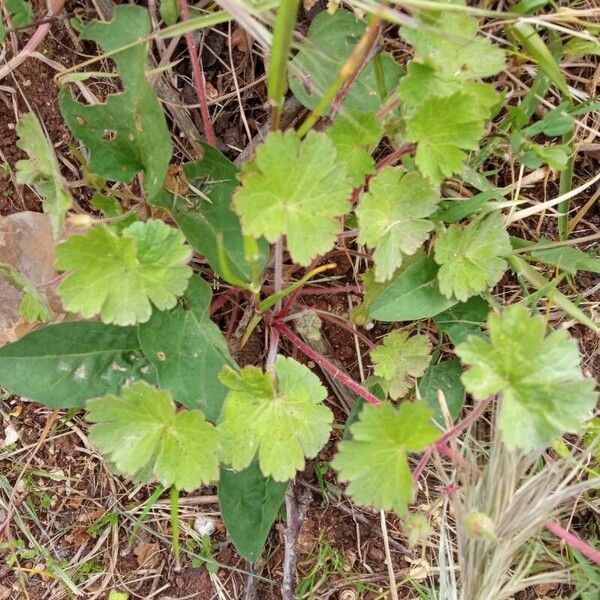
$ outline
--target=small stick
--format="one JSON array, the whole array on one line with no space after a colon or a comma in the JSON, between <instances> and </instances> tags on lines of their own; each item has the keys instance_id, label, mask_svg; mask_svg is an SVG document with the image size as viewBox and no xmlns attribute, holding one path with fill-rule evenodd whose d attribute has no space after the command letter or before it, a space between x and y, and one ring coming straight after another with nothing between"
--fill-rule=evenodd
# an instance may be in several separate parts
<instances>
[{"instance_id":1,"label":"small stick","mask_svg":"<svg viewBox=\"0 0 600 600\"><path fill-rule=\"evenodd\" d=\"M191 64L196 91L200 108L201 116L207 141L211 146L216 147L217 143L208 108L204 75L198 56L193 34L193 32L186 32L185 37ZM183 22L189 19L189 8L186 0L180 0L180 5L182 18Z\"/></svg>"}]
</instances>

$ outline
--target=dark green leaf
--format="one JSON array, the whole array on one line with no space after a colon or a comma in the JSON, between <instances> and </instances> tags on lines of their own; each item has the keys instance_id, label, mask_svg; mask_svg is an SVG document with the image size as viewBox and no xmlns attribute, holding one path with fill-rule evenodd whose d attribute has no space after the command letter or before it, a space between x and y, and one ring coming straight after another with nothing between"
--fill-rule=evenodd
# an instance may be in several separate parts
<instances>
[{"instance_id":1,"label":"dark green leaf","mask_svg":"<svg viewBox=\"0 0 600 600\"><path fill-rule=\"evenodd\" d=\"M238 185L236 175L238 170L225 156L205 143L203 147L204 154L202 159L185 165L184 170L187 179L203 196L176 197L164 191L151 202L157 206L167 209L188 240L195 251L205 256L213 270L223 279L227 280L227 274L223 271L218 249L219 243L223 243L223 250L231 272L234 276L245 281L250 281L250 268L244 252L244 245L239 218L231 207L232 194ZM261 238L258 242L259 252L257 267L261 271L267 260L268 244Z\"/></svg>"},{"instance_id":2,"label":"dark green leaf","mask_svg":"<svg viewBox=\"0 0 600 600\"><path fill-rule=\"evenodd\" d=\"M51 325L28 334L17 342L0 348L0 384L11 392L54 408L83 407L87 399L108 394L117 394L125 382L137 379L144 379L153 383L155 379L154 371L141 351L136 329L107 325L97 322L81 321Z\"/></svg>"},{"instance_id":3,"label":"dark green leaf","mask_svg":"<svg viewBox=\"0 0 600 600\"><path fill-rule=\"evenodd\" d=\"M474 335L484 337L481 329L486 320L489 311L489 307L486 301L478 296L470 298L466 303L459 303L438 315L433 318L435 323L441 331L447 334L451 342L456 345L466 340L470 335Z\"/></svg>"},{"instance_id":4,"label":"dark green leaf","mask_svg":"<svg viewBox=\"0 0 600 600\"><path fill-rule=\"evenodd\" d=\"M463 406L465 398L465 390L460 378L463 371L461 364L459 360L453 359L430 366L423 377L418 383L418 388L421 395L434 411L434 418L440 425L444 426L445 422L438 398L438 390L441 390L444 394L449 412L453 421L457 419Z\"/></svg>"},{"instance_id":5,"label":"dark green leaf","mask_svg":"<svg viewBox=\"0 0 600 600\"><path fill-rule=\"evenodd\" d=\"M266 539L282 503L289 482L279 483L268 477L263 476L257 462L253 461L248 467L241 471L237 472L227 469L221 469L220 479L218 487L219 505L222 517L230 538L241 555L250 561L256 561L262 553Z\"/></svg>"},{"instance_id":6,"label":"dark green leaf","mask_svg":"<svg viewBox=\"0 0 600 600\"><path fill-rule=\"evenodd\" d=\"M149 322L139 326L139 337L142 349L157 371L161 387L168 389L173 395L175 400L190 408L201 408L209 420L213 422L218 418L227 391L217 376L225 364L236 365L229 353L227 344L220 330L209 318L209 311L211 296L210 286L200 278L192 277L184 298L184 306L180 306L169 312L154 312Z\"/></svg>"},{"instance_id":7,"label":"dark green leaf","mask_svg":"<svg viewBox=\"0 0 600 600\"><path fill-rule=\"evenodd\" d=\"M109 95L104 103L91 106L77 102L66 88L62 91L59 99L60 109L70 129L90 150L90 168L105 179L127 183L131 181L139 171L144 171L144 189L150 198L156 195L162 186L171 156L170 136L162 108L148 80L147 63L148 42L133 44L138 40L147 36L151 30L150 18L145 8L133 6L117 6L113 20L108 24L95 21L86 26L81 38L98 42L106 52L115 52L112 56L124 86L125 92ZM127 46L124 50L116 51Z\"/></svg>"},{"instance_id":8,"label":"dark green leaf","mask_svg":"<svg viewBox=\"0 0 600 600\"><path fill-rule=\"evenodd\" d=\"M326 10L318 14L311 24L306 43L293 60L289 80L290 88L298 100L309 109L314 109L325 92L335 80L344 64L351 55L366 28L365 24L360 21L350 12L339 9L331 16ZM378 111L383 99L380 95L374 63L370 60L352 86L342 106L349 111L366 113ZM400 79L401 71L399 67L388 53L380 53L379 58L386 95L393 90Z\"/></svg>"},{"instance_id":9,"label":"dark green leaf","mask_svg":"<svg viewBox=\"0 0 600 600\"><path fill-rule=\"evenodd\" d=\"M439 292L437 277L438 267L432 258L421 253L388 282L380 286L375 298L370 305L369 314L372 319L389 322L415 320L434 316L456 304L456 300L446 298Z\"/></svg>"}]
</instances>

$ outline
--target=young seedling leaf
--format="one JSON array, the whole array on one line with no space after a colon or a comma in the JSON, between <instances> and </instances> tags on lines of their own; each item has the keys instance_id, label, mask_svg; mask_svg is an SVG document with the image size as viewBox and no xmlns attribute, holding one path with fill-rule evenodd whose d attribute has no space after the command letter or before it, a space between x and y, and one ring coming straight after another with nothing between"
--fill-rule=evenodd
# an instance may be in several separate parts
<instances>
[{"instance_id":1,"label":"young seedling leaf","mask_svg":"<svg viewBox=\"0 0 600 600\"><path fill-rule=\"evenodd\" d=\"M484 132L485 119L478 110L474 112L471 95L463 93L456 93L446 98L431 97L423 102L406 120L406 139L417 144L415 162L423 174L435 183L441 182L444 178L461 171L467 158L466 150L475 150Z\"/></svg>"},{"instance_id":2,"label":"young seedling leaf","mask_svg":"<svg viewBox=\"0 0 600 600\"><path fill-rule=\"evenodd\" d=\"M397 410L387 403L380 406L365 405L361 413L359 421L351 427L352 439L340 442L338 453L332 463L337 472L340 480L350 482L347 491L357 503L383 510L394 510L400 515L404 514L413 497L413 478L407 459L409 452L420 452L439 437L439 432L431 421L431 409L422 401L416 402L403 402Z\"/></svg>"},{"instance_id":3,"label":"young seedling leaf","mask_svg":"<svg viewBox=\"0 0 600 600\"><path fill-rule=\"evenodd\" d=\"M326 391L317 377L308 368L292 359L279 356L275 364L275 372L264 373L256 367L246 367L238 373L226 366L221 374L221 380L229 389L219 427L223 433L223 460L237 471L246 468L257 454L261 472L265 475L282 482L293 478L297 471L304 469L305 457L313 458L328 440L333 418L331 411L322 402L326 397Z\"/></svg>"},{"instance_id":4,"label":"young seedling leaf","mask_svg":"<svg viewBox=\"0 0 600 600\"><path fill-rule=\"evenodd\" d=\"M413 109L419 106L424 100L433 96L438 97L449 97L458 92L468 94L471 98L471 111L485 118L491 117L491 110L499 101L500 97L491 84L468 81L456 77L444 76L429 65L415 62L411 62L408 66L406 76L401 79L398 89L399 95L406 107Z\"/></svg>"},{"instance_id":5,"label":"young seedling leaf","mask_svg":"<svg viewBox=\"0 0 600 600\"><path fill-rule=\"evenodd\" d=\"M476 79L494 76L504 69L505 56L502 50L477 34L479 26L477 20L464 14L447 11L433 22L422 22L416 28L401 27L401 36L413 46L417 59L433 67L442 75L464 79Z\"/></svg>"},{"instance_id":6,"label":"young seedling leaf","mask_svg":"<svg viewBox=\"0 0 600 600\"><path fill-rule=\"evenodd\" d=\"M331 127L327 130L327 134L334 143L339 161L347 165L350 180L354 188L364 184L365 176L375 172L375 161L369 149L378 144L382 136L382 131L374 113L343 116L338 116Z\"/></svg>"},{"instance_id":7,"label":"young seedling leaf","mask_svg":"<svg viewBox=\"0 0 600 600\"><path fill-rule=\"evenodd\" d=\"M282 504L288 486L287 482L278 482L262 474L257 461L253 461L247 468L238 472L228 469L222 469L218 486L219 506L221 514L229 536L240 554L248 560L254 562L261 556L268 534Z\"/></svg>"},{"instance_id":8,"label":"young seedling leaf","mask_svg":"<svg viewBox=\"0 0 600 600\"><path fill-rule=\"evenodd\" d=\"M94 227L83 235L74 235L56 247L57 269L71 272L58 288L65 309L89 318L99 314L104 323L127 325L145 322L151 317L153 303L160 311L173 308L179 296L185 291L192 272L187 264L191 253L180 232L157 220L133 223L118 235L104 225Z\"/></svg>"},{"instance_id":9,"label":"young seedling leaf","mask_svg":"<svg viewBox=\"0 0 600 600\"><path fill-rule=\"evenodd\" d=\"M343 66L350 57L366 28L350 11L338 9L332 16L326 10L318 14L311 23L306 42L293 60L290 69L289 82L292 93L303 105L312 110L316 107L324 93L335 80ZM378 57L383 87L382 91L378 84L378 75L373 61L368 61L352 86L342 106L345 110L355 113L372 113L378 110L383 99L380 95L380 91L387 95L396 87L401 75L401 68L387 52L381 52Z\"/></svg>"},{"instance_id":10,"label":"young seedling leaf","mask_svg":"<svg viewBox=\"0 0 600 600\"><path fill-rule=\"evenodd\" d=\"M177 401L190 408L201 408L210 422L215 422L220 414L227 391L217 377L225 364L235 366L225 339L218 327L209 318L210 301L212 296L210 286L200 278L195 276L190 279L189 285L181 304L170 312L155 311L149 321L139 326L139 339L144 352L156 369L161 387L168 389Z\"/></svg>"},{"instance_id":11,"label":"young seedling leaf","mask_svg":"<svg viewBox=\"0 0 600 600\"><path fill-rule=\"evenodd\" d=\"M18 27L28 25L32 23L34 15L32 7L27 0L5 0L4 3L6 8L11 14L11 22L13 27Z\"/></svg>"},{"instance_id":12,"label":"young seedling leaf","mask_svg":"<svg viewBox=\"0 0 600 600\"><path fill-rule=\"evenodd\" d=\"M60 172L60 168L52 144L48 139L38 119L34 113L28 113L22 117L16 125L16 129L19 139L17 146L25 152L29 158L25 160L19 160L16 164L16 178L18 183L32 185L42 198L43 211L48 215L55 235L59 234L63 230L65 214L72 205L73 201L67 186Z\"/></svg>"},{"instance_id":13,"label":"young seedling leaf","mask_svg":"<svg viewBox=\"0 0 600 600\"><path fill-rule=\"evenodd\" d=\"M452 225L438 237L435 243L435 260L440 266L438 277L441 292L448 298L454 297L463 302L472 296L477 295L498 283L508 267L505 257L513 251L501 212L495 212L480 221L474 221L464 228L457 225Z\"/></svg>"},{"instance_id":14,"label":"young seedling leaf","mask_svg":"<svg viewBox=\"0 0 600 600\"><path fill-rule=\"evenodd\" d=\"M118 471L140 482L158 481L165 487L173 486L178 489L192 492L202 485L216 481L219 476L219 455L220 437L218 429L206 421L202 412L198 410L186 410L178 412L169 392L149 385L141 380L125 386L120 397L106 396L92 399L87 402L87 420L93 423L89 433L89 440Z\"/></svg>"},{"instance_id":15,"label":"young seedling leaf","mask_svg":"<svg viewBox=\"0 0 600 600\"><path fill-rule=\"evenodd\" d=\"M257 150L255 158L244 166L240 178L242 185L237 191L234 198L234 206L241 218L243 233L255 237L264 236L270 242L276 242L283 234L287 236L288 249L294 261L305 266L315 257L331 249L341 226L337 218L350 210L349 198L352 188L345 166L336 160L336 151L333 143L326 134L310 132L301 143L293 131L272 133Z\"/></svg>"},{"instance_id":16,"label":"young seedling leaf","mask_svg":"<svg viewBox=\"0 0 600 600\"><path fill-rule=\"evenodd\" d=\"M414 383L413 379L422 376L427 368L431 359L430 352L430 344L428 338L423 335L410 336L408 332L396 330L386 335L382 344L373 349L370 354L375 366L374 371L375 375L387 381L389 385L388 392L392 399L402 398L406 395Z\"/></svg>"},{"instance_id":17,"label":"young seedling leaf","mask_svg":"<svg viewBox=\"0 0 600 600\"><path fill-rule=\"evenodd\" d=\"M435 212L439 198L438 190L426 179L416 172L406 173L400 168L387 167L382 170L370 181L368 194L363 195L356 210L360 228L358 241L375 250L373 256L375 264L375 278L379 283L389 280L402 262L403 254L412 255L420 248L433 228L433 223L425 218Z\"/></svg>"},{"instance_id":18,"label":"young seedling leaf","mask_svg":"<svg viewBox=\"0 0 600 600\"><path fill-rule=\"evenodd\" d=\"M88 147L90 154L90 168L105 179L129 183L139 171L144 171L144 188L149 198L154 197L161 189L171 156L170 135L162 108L148 80L147 65L148 41L141 42L152 31L148 10L139 6L116 6L113 19L109 24L95 21L86 26L82 32L82 38L98 42L106 52L111 52L124 87L124 92L110 95L104 103L91 106L85 105L75 100L67 89L62 90L59 99L60 108L67 124L74 134Z\"/></svg>"},{"instance_id":19,"label":"young seedling leaf","mask_svg":"<svg viewBox=\"0 0 600 600\"><path fill-rule=\"evenodd\" d=\"M468 392L479 401L498 393L502 397L498 421L498 426L507 447L531 451L546 447L556 438L567 432L577 432L591 415L597 400L593 380L583 378L577 344L563 329L546 334L546 323L542 317L531 317L524 306L516 305L498 314L490 314L488 319L489 341L473 337L457 347L456 352L464 363L471 366L462 377Z\"/></svg>"},{"instance_id":20,"label":"young seedling leaf","mask_svg":"<svg viewBox=\"0 0 600 600\"><path fill-rule=\"evenodd\" d=\"M45 323L49 321L53 318L53 313L44 296L40 293L36 287L25 275L9 264L0 262L0 273L8 282L19 290L23 292L23 296L19 308L19 313L25 322L30 323L38 322Z\"/></svg>"},{"instance_id":21,"label":"young seedling leaf","mask_svg":"<svg viewBox=\"0 0 600 600\"><path fill-rule=\"evenodd\" d=\"M154 384L155 378L154 370L142 352L135 328L121 327L94 322L79 321L50 325L32 332L15 342L0 348L0 385L12 393L41 403L53 408L83 407L86 400L94 397L118 392L126 381L143 378Z\"/></svg>"}]
</instances>

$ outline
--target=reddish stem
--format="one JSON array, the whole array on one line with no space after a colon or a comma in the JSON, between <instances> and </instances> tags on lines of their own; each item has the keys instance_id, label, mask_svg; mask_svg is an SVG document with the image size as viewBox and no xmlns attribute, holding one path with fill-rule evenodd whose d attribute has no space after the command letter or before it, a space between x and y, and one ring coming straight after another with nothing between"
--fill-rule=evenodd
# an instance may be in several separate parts
<instances>
[{"instance_id":1,"label":"reddish stem","mask_svg":"<svg viewBox=\"0 0 600 600\"><path fill-rule=\"evenodd\" d=\"M204 75L198 56L194 39L193 32L187 32L185 36L186 41L191 64L196 91L200 108L200 112L207 141L211 146L216 147L217 143L208 108ZM189 10L187 0L180 0L180 4L182 21L187 21L189 18Z\"/></svg>"},{"instance_id":2,"label":"reddish stem","mask_svg":"<svg viewBox=\"0 0 600 600\"><path fill-rule=\"evenodd\" d=\"M554 521L550 521L546 523L546 528L556 536L564 541L583 555L596 564L600 565L600 552L570 532Z\"/></svg>"},{"instance_id":3,"label":"reddish stem","mask_svg":"<svg viewBox=\"0 0 600 600\"><path fill-rule=\"evenodd\" d=\"M475 408L463 419L453 427L445 433L435 442L426 449L413 473L413 479L417 481L430 458L434 450L446 455L446 442L461 433L484 413L491 401L492 397L479 402Z\"/></svg>"},{"instance_id":4,"label":"reddish stem","mask_svg":"<svg viewBox=\"0 0 600 600\"><path fill-rule=\"evenodd\" d=\"M382 404L379 399L363 387L357 383L333 364L315 351L301 339L285 324L278 320L270 319L270 325L291 342L301 351L329 373L333 377L351 390L370 404L377 405Z\"/></svg>"}]
</instances>

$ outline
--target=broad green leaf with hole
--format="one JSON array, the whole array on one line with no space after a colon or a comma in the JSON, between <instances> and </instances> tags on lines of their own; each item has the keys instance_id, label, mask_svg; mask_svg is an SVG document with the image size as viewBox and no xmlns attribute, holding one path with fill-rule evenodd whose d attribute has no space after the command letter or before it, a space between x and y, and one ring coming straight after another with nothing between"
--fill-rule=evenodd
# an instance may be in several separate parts
<instances>
[{"instance_id":1,"label":"broad green leaf with hole","mask_svg":"<svg viewBox=\"0 0 600 600\"><path fill-rule=\"evenodd\" d=\"M172 151L169 131L162 108L149 82L147 68L148 41L136 43L150 34L151 26L148 11L142 7L126 5L115 7L113 20L109 23L95 21L85 26L81 38L99 43L105 52L115 52L111 57L115 62L124 88L123 92L109 95L104 103L93 105L86 105L76 101L68 90L64 88L59 97L60 109L67 124L75 136L86 145L90 153L89 167L103 178L114 181L129 183L141 170L144 174L144 189L150 199L160 191L166 174Z\"/></svg>"},{"instance_id":2,"label":"broad green leaf with hole","mask_svg":"<svg viewBox=\"0 0 600 600\"><path fill-rule=\"evenodd\" d=\"M25 160L19 160L16 164L16 178L18 183L30 185L36 190L41 197L43 210L49 217L55 236L61 232L64 226L65 214L72 205L73 200L67 186L61 174L60 169L53 147L39 121L34 113L28 113L21 118L17 124L16 129L19 139L16 145L27 154L29 158Z\"/></svg>"},{"instance_id":3,"label":"broad green leaf with hole","mask_svg":"<svg viewBox=\"0 0 600 600\"><path fill-rule=\"evenodd\" d=\"M460 378L463 372L462 364L456 358L430 365L418 383L418 389L421 396L433 410L435 421L445 428L445 421L438 395L439 390L443 393L448 411L452 421L457 419L463 407L465 398L465 389Z\"/></svg>"},{"instance_id":4,"label":"broad green leaf with hole","mask_svg":"<svg viewBox=\"0 0 600 600\"><path fill-rule=\"evenodd\" d=\"M498 314L490 314L488 318L489 341L473 337L457 347L456 351L463 363L470 366L462 378L468 392L479 401L496 394L502 396L497 424L507 447L531 451L545 448L556 438L566 433L577 433L591 415L597 400L594 381L583 376L580 365L580 357L576 341L564 330L553 331L546 336L546 323L542 317L531 316L523 305L515 305Z\"/></svg>"},{"instance_id":5,"label":"broad green leaf with hole","mask_svg":"<svg viewBox=\"0 0 600 600\"><path fill-rule=\"evenodd\" d=\"M320 12L311 23L307 39L290 65L289 76L289 83L292 93L303 105L312 110L316 107L324 93L336 79L341 69L349 58L366 29L366 25L360 21L349 11L339 9L332 16L326 11ZM383 87L381 91L378 83L376 67L373 60L368 61L351 87L341 108L354 113L371 113L378 110L386 96L394 90L401 75L401 69L388 53L380 52L378 58ZM384 98L380 97L380 92L384 93Z\"/></svg>"},{"instance_id":6,"label":"broad green leaf with hole","mask_svg":"<svg viewBox=\"0 0 600 600\"><path fill-rule=\"evenodd\" d=\"M153 305L160 310L172 309L185 290L192 272L187 263L191 255L189 247L185 245L183 235L177 230L158 220L134 223L118 234L102 224L93 228L83 235L73 235L56 247L56 268L70 273L57 289L65 309L88 318L99 315L103 322L128 325L149 321Z\"/></svg>"},{"instance_id":7,"label":"broad green leaf with hole","mask_svg":"<svg viewBox=\"0 0 600 600\"><path fill-rule=\"evenodd\" d=\"M322 403L327 394L319 379L308 368L292 359L279 356L275 364L275 371L264 373L256 367L246 367L238 373L226 366L221 374L221 380L229 389L219 427L223 434L223 461L235 470L245 469L257 455L262 474L271 477L276 481L285 481L293 478L305 465L305 458L313 458L329 439L333 416L330 410Z\"/></svg>"},{"instance_id":8,"label":"broad green leaf with hole","mask_svg":"<svg viewBox=\"0 0 600 600\"><path fill-rule=\"evenodd\" d=\"M483 337L482 328L486 321L489 310L489 306L487 302L479 296L474 296L465 303L460 303L456 304L445 311L433 317L433 321L439 329L447 335L452 344L457 345L467 340L470 335Z\"/></svg>"},{"instance_id":9,"label":"broad green leaf with hole","mask_svg":"<svg viewBox=\"0 0 600 600\"><path fill-rule=\"evenodd\" d=\"M443 296L440 292L437 278L438 268L433 259L420 251L414 256L408 258L402 268L397 271L390 280L384 283L375 282L374 272L370 269L364 276L364 303L354 312L353 317L358 323L363 323L369 320L376 320L390 322L415 320L432 317L442 312L458 302L454 299L449 299Z\"/></svg>"},{"instance_id":10,"label":"broad green leaf with hole","mask_svg":"<svg viewBox=\"0 0 600 600\"><path fill-rule=\"evenodd\" d=\"M383 510L393 510L400 515L404 514L413 497L413 477L407 460L409 452L420 452L439 437L439 430L431 423L432 412L424 401L402 402L397 410L387 402L380 406L364 405L359 421L351 426L352 439L339 443L338 452L332 463L340 480L349 482L347 491L354 501L362 505L371 506Z\"/></svg>"},{"instance_id":11,"label":"broad green leaf with hole","mask_svg":"<svg viewBox=\"0 0 600 600\"><path fill-rule=\"evenodd\" d=\"M4 278L9 283L19 290L23 292L23 297L19 306L19 313L23 320L29 323L38 322L45 323L51 320L54 315L44 296L40 293L36 287L25 275L9 264L0 262L0 273Z\"/></svg>"},{"instance_id":12,"label":"broad green leaf with hole","mask_svg":"<svg viewBox=\"0 0 600 600\"><path fill-rule=\"evenodd\" d=\"M149 321L139 326L139 339L144 352L156 370L161 387L168 389L176 400L189 408L201 408L210 422L215 422L220 414L227 390L217 377L224 365L234 366L225 338L217 326L210 319L209 312L212 293L209 285L199 277L193 276L179 306L168 312L155 311Z\"/></svg>"},{"instance_id":13,"label":"broad green leaf with hole","mask_svg":"<svg viewBox=\"0 0 600 600\"><path fill-rule=\"evenodd\" d=\"M358 241L375 250L373 254L376 281L383 282L389 280L402 262L403 255L412 255L420 248L433 228L433 223L426 218L435 212L439 198L439 192L429 181L416 172L406 173L400 168L387 167L382 170L369 182L369 192L363 195L356 210L360 229Z\"/></svg>"},{"instance_id":14,"label":"broad green leaf with hole","mask_svg":"<svg viewBox=\"0 0 600 600\"><path fill-rule=\"evenodd\" d=\"M334 144L325 133L310 132L303 141L299 140L293 131L272 133L257 149L255 158L245 165L239 177L242 184L234 196L234 206L241 219L243 232L247 235L257 237L263 235L271 244L286 234L288 248L294 261L306 267L314 257L330 251L342 226L337 218L350 210L349 198L352 188L345 165L338 163Z\"/></svg>"},{"instance_id":15,"label":"broad green leaf with hole","mask_svg":"<svg viewBox=\"0 0 600 600\"><path fill-rule=\"evenodd\" d=\"M443 98L431 97L425 101L406 118L406 140L417 144L415 163L423 174L435 183L441 182L444 178L461 171L467 158L466 151L476 149L479 141L483 135L486 118L478 111L474 111L471 96L464 93L456 93L451 96Z\"/></svg>"},{"instance_id":16,"label":"broad green leaf with hole","mask_svg":"<svg viewBox=\"0 0 600 600\"><path fill-rule=\"evenodd\" d=\"M448 299L454 297L463 302L472 296L478 295L499 282L508 267L505 257L513 252L509 237L501 212L494 212L483 220L472 222L464 228L457 225L452 225L438 237L435 243L435 260L440 266L438 275L440 290Z\"/></svg>"},{"instance_id":17,"label":"broad green leaf with hole","mask_svg":"<svg viewBox=\"0 0 600 600\"><path fill-rule=\"evenodd\" d=\"M257 461L253 461L248 467L241 471L237 472L230 469L222 469L218 486L219 508L228 534L237 550L243 557L252 562L256 561L261 556L269 532L283 502L284 496L288 486L287 482L278 482L262 474Z\"/></svg>"},{"instance_id":18,"label":"broad green leaf with hole","mask_svg":"<svg viewBox=\"0 0 600 600\"><path fill-rule=\"evenodd\" d=\"M475 19L462 13L448 11L439 16L436 20L424 21L414 28L401 27L401 36L414 47L416 59L431 66L442 75L464 79L476 79L494 76L503 70L505 59L504 52L484 38L477 35L480 23Z\"/></svg>"},{"instance_id":19,"label":"broad green leaf with hole","mask_svg":"<svg viewBox=\"0 0 600 600\"><path fill-rule=\"evenodd\" d=\"M168 210L194 250L206 258L214 272L224 280L228 280L228 274L223 268L219 247L220 243L229 271L237 278L250 283L251 277L251 267L245 254L244 243L239 217L232 209L232 195L238 185L236 177L239 169L220 152L206 144L202 144L203 155L201 159L184 165L184 173L191 187L187 191L181 190L175 195L164 190L152 200L152 204ZM262 238L257 241L259 254L256 258L256 268L260 273L264 267L268 256L268 243Z\"/></svg>"},{"instance_id":20,"label":"broad green leaf with hole","mask_svg":"<svg viewBox=\"0 0 600 600\"><path fill-rule=\"evenodd\" d=\"M339 161L347 165L349 177L353 187L364 185L365 176L375 172L375 161L370 151L371 147L376 146L382 138L382 131L374 113L368 114L340 115L336 118L331 128L327 129L327 134L334 143Z\"/></svg>"},{"instance_id":21,"label":"broad green leaf with hole","mask_svg":"<svg viewBox=\"0 0 600 600\"><path fill-rule=\"evenodd\" d=\"M120 396L106 396L92 399L87 402L87 420L93 423L88 436L90 441L120 473L127 475L138 482L158 481L165 487L173 486L178 489L191 492L203 485L216 481L219 476L219 460L220 434L216 427L208 423L200 410L186 410L178 412L169 392L152 386L142 381L137 381L124 387Z\"/></svg>"},{"instance_id":22,"label":"broad green leaf with hole","mask_svg":"<svg viewBox=\"0 0 600 600\"><path fill-rule=\"evenodd\" d=\"M101 395L118 393L125 382L137 379L145 379L154 384L155 378L154 369L142 352L135 328L107 325L97 322L78 321L50 325L29 333L18 341L0 348L0 385L12 393L54 408L83 407L86 400Z\"/></svg>"},{"instance_id":23,"label":"broad green leaf with hole","mask_svg":"<svg viewBox=\"0 0 600 600\"><path fill-rule=\"evenodd\" d=\"M382 343L369 352L374 365L374 374L388 382L388 393L392 399L403 398L414 384L414 378L422 376L425 372L431 359L430 353L431 349L429 341L426 336L419 334L411 336L407 331L395 330L386 335Z\"/></svg>"}]
</instances>

